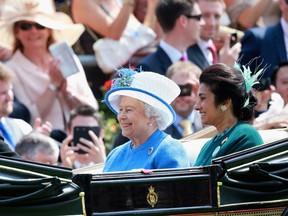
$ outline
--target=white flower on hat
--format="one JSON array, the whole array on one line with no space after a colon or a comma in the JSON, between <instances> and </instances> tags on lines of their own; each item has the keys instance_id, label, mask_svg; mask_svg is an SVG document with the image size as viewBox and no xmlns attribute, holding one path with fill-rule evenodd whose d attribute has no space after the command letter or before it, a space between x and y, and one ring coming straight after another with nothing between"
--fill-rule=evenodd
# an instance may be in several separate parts
<instances>
[{"instance_id":1,"label":"white flower on hat","mask_svg":"<svg viewBox=\"0 0 288 216\"><path fill-rule=\"evenodd\" d=\"M105 97L105 101L107 105L115 114L119 114L119 104L121 96L128 96L139 100L148 104L157 109L160 113L163 119L165 127L164 129L173 123L175 119L175 113L173 109L170 105L173 100L180 94L180 89L176 83L170 79L162 75L158 74L154 72L139 72L135 70L122 68L115 73L120 77L113 80L112 88L106 93Z\"/></svg>"}]
</instances>

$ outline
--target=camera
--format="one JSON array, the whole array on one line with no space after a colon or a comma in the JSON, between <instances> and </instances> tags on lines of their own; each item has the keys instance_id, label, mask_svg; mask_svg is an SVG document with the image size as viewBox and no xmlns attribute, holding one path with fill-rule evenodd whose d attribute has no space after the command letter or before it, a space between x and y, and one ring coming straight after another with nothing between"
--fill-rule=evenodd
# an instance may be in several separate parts
<instances>
[{"instance_id":1,"label":"camera","mask_svg":"<svg viewBox=\"0 0 288 216\"><path fill-rule=\"evenodd\" d=\"M190 84L186 84L184 85L177 85L179 86L181 91L179 96L190 96L192 92L192 86Z\"/></svg>"}]
</instances>

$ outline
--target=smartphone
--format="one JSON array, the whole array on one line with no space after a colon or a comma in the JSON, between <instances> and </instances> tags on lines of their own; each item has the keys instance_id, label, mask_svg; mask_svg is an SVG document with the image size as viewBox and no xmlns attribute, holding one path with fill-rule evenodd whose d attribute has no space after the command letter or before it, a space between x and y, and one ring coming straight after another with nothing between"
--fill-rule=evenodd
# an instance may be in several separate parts
<instances>
[{"instance_id":1,"label":"smartphone","mask_svg":"<svg viewBox=\"0 0 288 216\"><path fill-rule=\"evenodd\" d=\"M93 141L88 133L89 130L91 130L96 134L94 135L99 136L100 130L101 129L97 126L90 127L88 126L76 126L74 127L73 136L73 144L75 147L79 143L83 145L85 145L79 141L81 139L79 138L84 138L88 140ZM80 149L80 150L77 151L78 154L85 154L85 151L84 151Z\"/></svg>"},{"instance_id":2,"label":"smartphone","mask_svg":"<svg viewBox=\"0 0 288 216\"><path fill-rule=\"evenodd\" d=\"M67 77L76 73L80 71L81 69L81 63L80 61L74 52L71 46L69 46L67 42L64 41L62 42L55 43L49 46L49 50L54 58L59 58L61 61L60 69L63 76L63 77L67 78Z\"/></svg>"},{"instance_id":3,"label":"smartphone","mask_svg":"<svg viewBox=\"0 0 288 216\"><path fill-rule=\"evenodd\" d=\"M234 46L238 41L238 37L236 31L235 33L231 33L230 40L230 47Z\"/></svg>"},{"instance_id":4,"label":"smartphone","mask_svg":"<svg viewBox=\"0 0 288 216\"><path fill-rule=\"evenodd\" d=\"M180 90L180 95L178 96L190 96L192 92L192 86L190 84L186 84L184 85L177 85L179 86L181 91Z\"/></svg>"}]
</instances>

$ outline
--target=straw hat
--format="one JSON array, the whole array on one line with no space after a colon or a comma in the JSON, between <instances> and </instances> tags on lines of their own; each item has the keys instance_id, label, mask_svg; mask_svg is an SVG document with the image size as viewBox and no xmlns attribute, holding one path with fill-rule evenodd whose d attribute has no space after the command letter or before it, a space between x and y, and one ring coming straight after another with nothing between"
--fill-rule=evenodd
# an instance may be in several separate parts
<instances>
[{"instance_id":1,"label":"straw hat","mask_svg":"<svg viewBox=\"0 0 288 216\"><path fill-rule=\"evenodd\" d=\"M66 14L62 12L56 12L55 5L53 0L5 0L2 6L1 14L0 19L0 46L2 46L9 49L13 49L15 38L13 34L13 25L17 22L23 20L32 21L53 30L52 32L53 36L56 41L61 41L65 40L68 44L73 45L79 38L84 31L84 26L81 24L74 24L71 18Z\"/></svg>"},{"instance_id":2,"label":"straw hat","mask_svg":"<svg viewBox=\"0 0 288 216\"><path fill-rule=\"evenodd\" d=\"M177 84L168 78L162 75L152 72L138 72L128 69L121 69L116 72L120 76L113 81L112 89L108 91L105 96L105 101L107 105L115 114L119 114L119 104L121 96L128 96L137 99L146 103L157 109L161 114L162 118L164 122L164 129L173 123L175 119L175 113L173 109L170 104L180 93L180 89Z\"/></svg>"}]
</instances>

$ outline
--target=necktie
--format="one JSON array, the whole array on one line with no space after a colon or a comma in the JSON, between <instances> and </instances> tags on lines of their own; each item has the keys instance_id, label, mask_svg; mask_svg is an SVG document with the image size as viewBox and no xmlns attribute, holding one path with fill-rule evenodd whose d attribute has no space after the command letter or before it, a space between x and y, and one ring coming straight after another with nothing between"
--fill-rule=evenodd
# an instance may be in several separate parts
<instances>
[{"instance_id":1,"label":"necktie","mask_svg":"<svg viewBox=\"0 0 288 216\"><path fill-rule=\"evenodd\" d=\"M188 61L187 55L184 53L183 53L180 59L180 61L185 61L183 62Z\"/></svg>"},{"instance_id":2,"label":"necktie","mask_svg":"<svg viewBox=\"0 0 288 216\"><path fill-rule=\"evenodd\" d=\"M212 63L215 64L219 62L216 48L214 44L211 44L207 47L208 51L209 49L212 55L213 59Z\"/></svg>"},{"instance_id":3,"label":"necktie","mask_svg":"<svg viewBox=\"0 0 288 216\"><path fill-rule=\"evenodd\" d=\"M190 120L186 119L182 120L179 124L183 129L182 136L184 137L188 136L188 135L193 133L192 130L192 122Z\"/></svg>"},{"instance_id":4,"label":"necktie","mask_svg":"<svg viewBox=\"0 0 288 216\"><path fill-rule=\"evenodd\" d=\"M8 144L14 148L15 146L15 142L13 137L2 122L1 120L0 122L0 129L1 133L4 138L8 143Z\"/></svg>"}]
</instances>

